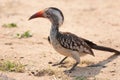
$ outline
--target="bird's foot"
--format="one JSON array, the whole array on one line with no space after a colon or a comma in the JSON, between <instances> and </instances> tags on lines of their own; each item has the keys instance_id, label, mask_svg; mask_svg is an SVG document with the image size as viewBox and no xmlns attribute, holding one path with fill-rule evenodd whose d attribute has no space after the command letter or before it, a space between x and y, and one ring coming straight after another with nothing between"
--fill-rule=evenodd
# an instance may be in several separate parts
<instances>
[{"instance_id":1,"label":"bird's foot","mask_svg":"<svg viewBox=\"0 0 120 80\"><path fill-rule=\"evenodd\" d=\"M52 62L48 62L48 64L52 64L52 66L57 66L62 64L64 63L57 63L53 64Z\"/></svg>"},{"instance_id":2,"label":"bird's foot","mask_svg":"<svg viewBox=\"0 0 120 80\"><path fill-rule=\"evenodd\" d=\"M62 64L66 64L62 62L64 62L64 60L68 57L64 57L60 62L52 65L53 66L61 65Z\"/></svg>"},{"instance_id":3,"label":"bird's foot","mask_svg":"<svg viewBox=\"0 0 120 80\"><path fill-rule=\"evenodd\" d=\"M66 63L61 62L60 63L56 63L51 66L56 66L61 65Z\"/></svg>"},{"instance_id":4,"label":"bird's foot","mask_svg":"<svg viewBox=\"0 0 120 80\"><path fill-rule=\"evenodd\" d=\"M76 62L71 69L67 71L67 72L71 73L79 63L80 62Z\"/></svg>"},{"instance_id":5,"label":"bird's foot","mask_svg":"<svg viewBox=\"0 0 120 80\"><path fill-rule=\"evenodd\" d=\"M70 70L66 70L63 72L68 73L72 73L72 71Z\"/></svg>"},{"instance_id":6,"label":"bird's foot","mask_svg":"<svg viewBox=\"0 0 120 80\"><path fill-rule=\"evenodd\" d=\"M63 71L66 73L71 73L76 69L72 69L68 70Z\"/></svg>"},{"instance_id":7,"label":"bird's foot","mask_svg":"<svg viewBox=\"0 0 120 80\"><path fill-rule=\"evenodd\" d=\"M51 66L56 66L64 64L65 63L57 63L53 64L51 63L53 62L48 62L48 64L52 64L53 65Z\"/></svg>"},{"instance_id":8,"label":"bird's foot","mask_svg":"<svg viewBox=\"0 0 120 80\"><path fill-rule=\"evenodd\" d=\"M57 66L63 64L61 63L57 63L55 64L51 65L53 66Z\"/></svg>"}]
</instances>

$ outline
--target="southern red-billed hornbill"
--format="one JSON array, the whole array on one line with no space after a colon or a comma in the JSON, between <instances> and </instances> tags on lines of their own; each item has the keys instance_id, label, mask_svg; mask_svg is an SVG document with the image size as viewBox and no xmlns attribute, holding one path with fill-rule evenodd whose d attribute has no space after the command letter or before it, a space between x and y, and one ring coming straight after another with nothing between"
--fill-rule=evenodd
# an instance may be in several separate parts
<instances>
[{"instance_id":1,"label":"southern red-billed hornbill","mask_svg":"<svg viewBox=\"0 0 120 80\"><path fill-rule=\"evenodd\" d=\"M80 62L80 56L82 56L88 54L95 56L94 55L94 54L92 50L93 49L105 51L111 52L120 53L120 52L114 49L106 47L96 45L96 44L90 41L83 38L77 36L77 35L67 32L61 32L59 31L59 27L63 24L64 18L63 13L58 8L50 7L48 8L47 8L36 13L29 18L29 20L32 19L40 17L47 18L49 19L52 24L51 26L50 35L48 38L49 41L55 50L59 53L65 56L66 57L59 62L61 63L55 64L54 65L54 66L63 63L63 62L67 57L71 57L76 60L76 62L73 66L69 71L70 73Z\"/></svg>"}]
</instances>

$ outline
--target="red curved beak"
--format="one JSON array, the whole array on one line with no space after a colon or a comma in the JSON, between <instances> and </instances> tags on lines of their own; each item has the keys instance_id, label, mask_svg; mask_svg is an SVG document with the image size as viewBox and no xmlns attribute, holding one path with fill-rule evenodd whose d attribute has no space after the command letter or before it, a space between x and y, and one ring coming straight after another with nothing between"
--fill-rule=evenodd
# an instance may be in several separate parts
<instances>
[{"instance_id":1,"label":"red curved beak","mask_svg":"<svg viewBox=\"0 0 120 80\"><path fill-rule=\"evenodd\" d=\"M44 17L43 15L44 11L43 9L42 11L40 11L32 15L29 19L30 20L35 18Z\"/></svg>"}]
</instances>

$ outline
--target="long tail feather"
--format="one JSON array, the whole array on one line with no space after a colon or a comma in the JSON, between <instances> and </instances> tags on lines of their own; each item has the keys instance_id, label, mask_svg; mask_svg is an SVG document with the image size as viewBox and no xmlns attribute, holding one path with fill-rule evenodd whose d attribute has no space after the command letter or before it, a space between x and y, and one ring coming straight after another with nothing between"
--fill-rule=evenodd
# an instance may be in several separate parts
<instances>
[{"instance_id":1,"label":"long tail feather","mask_svg":"<svg viewBox=\"0 0 120 80\"><path fill-rule=\"evenodd\" d=\"M108 47L100 46L88 40L84 39L83 39L92 49L104 51L113 52L117 54L120 54L120 51L113 49Z\"/></svg>"}]
</instances>

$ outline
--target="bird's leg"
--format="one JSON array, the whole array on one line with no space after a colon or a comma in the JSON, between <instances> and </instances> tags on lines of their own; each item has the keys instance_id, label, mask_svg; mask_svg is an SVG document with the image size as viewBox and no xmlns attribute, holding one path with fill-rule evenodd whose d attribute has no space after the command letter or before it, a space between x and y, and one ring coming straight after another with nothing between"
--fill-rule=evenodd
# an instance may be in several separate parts
<instances>
[{"instance_id":1,"label":"bird's leg","mask_svg":"<svg viewBox=\"0 0 120 80\"><path fill-rule=\"evenodd\" d=\"M74 70L74 69L80 62L80 56L78 52L73 52L71 57L74 59L75 59L76 62L70 70L67 71L70 73Z\"/></svg>"},{"instance_id":2,"label":"bird's leg","mask_svg":"<svg viewBox=\"0 0 120 80\"><path fill-rule=\"evenodd\" d=\"M59 63L55 64L51 65L53 66L56 66L62 64L63 62L67 57L66 57L62 59Z\"/></svg>"},{"instance_id":3,"label":"bird's leg","mask_svg":"<svg viewBox=\"0 0 120 80\"><path fill-rule=\"evenodd\" d=\"M80 62L78 62L76 62L70 70L68 70L70 74L74 69L79 63Z\"/></svg>"},{"instance_id":4,"label":"bird's leg","mask_svg":"<svg viewBox=\"0 0 120 80\"><path fill-rule=\"evenodd\" d=\"M63 62L67 57L63 58L59 63L60 64L64 63Z\"/></svg>"}]
</instances>

